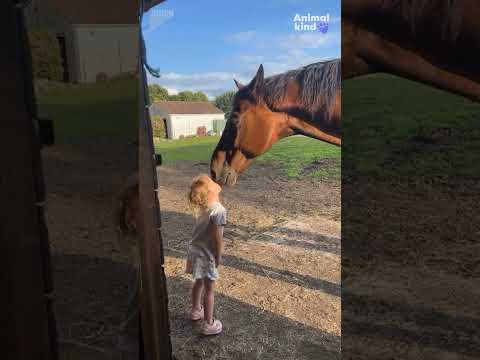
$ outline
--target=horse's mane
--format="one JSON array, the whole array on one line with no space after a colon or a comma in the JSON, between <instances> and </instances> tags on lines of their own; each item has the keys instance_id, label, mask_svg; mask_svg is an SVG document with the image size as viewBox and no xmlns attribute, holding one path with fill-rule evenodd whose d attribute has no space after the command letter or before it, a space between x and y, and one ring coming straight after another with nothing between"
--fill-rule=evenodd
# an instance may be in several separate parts
<instances>
[{"instance_id":1,"label":"horse's mane","mask_svg":"<svg viewBox=\"0 0 480 360\"><path fill-rule=\"evenodd\" d=\"M447 38L455 42L460 32L462 23L462 13L464 0L383 0L383 9L396 10L400 12L403 19L407 22L411 29L413 34L415 34L417 26L422 18L434 16L442 18L441 27L442 40ZM432 13L432 8L435 8L438 12Z\"/></svg>"},{"instance_id":2,"label":"horse's mane","mask_svg":"<svg viewBox=\"0 0 480 360\"><path fill-rule=\"evenodd\" d=\"M308 65L301 68L269 77L265 79L266 92L265 93L265 98L267 105L273 108L286 97L288 85L292 78L296 80L300 88L298 104L313 111L325 106L328 108L335 98L337 91L341 86L341 64L339 59L321 62Z\"/></svg>"}]
</instances>

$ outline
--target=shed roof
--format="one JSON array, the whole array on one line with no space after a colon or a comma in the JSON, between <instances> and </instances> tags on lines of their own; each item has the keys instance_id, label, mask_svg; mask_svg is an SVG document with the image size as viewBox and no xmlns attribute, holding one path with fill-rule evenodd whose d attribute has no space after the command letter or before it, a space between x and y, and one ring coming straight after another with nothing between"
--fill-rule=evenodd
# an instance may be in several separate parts
<instances>
[{"instance_id":1,"label":"shed roof","mask_svg":"<svg viewBox=\"0 0 480 360\"><path fill-rule=\"evenodd\" d=\"M152 105L170 114L222 114L224 113L210 102L204 101L157 101Z\"/></svg>"}]
</instances>

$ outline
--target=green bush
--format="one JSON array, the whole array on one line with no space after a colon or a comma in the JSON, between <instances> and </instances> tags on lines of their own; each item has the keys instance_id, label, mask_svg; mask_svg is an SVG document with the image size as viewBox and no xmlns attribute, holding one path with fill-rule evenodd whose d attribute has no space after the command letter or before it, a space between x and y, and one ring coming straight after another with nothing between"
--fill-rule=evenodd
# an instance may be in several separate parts
<instances>
[{"instance_id":1,"label":"green bush","mask_svg":"<svg viewBox=\"0 0 480 360\"><path fill-rule=\"evenodd\" d=\"M39 29L30 31L29 35L29 39L31 51L33 72L35 78L41 78L59 81L61 81L63 77L63 68L59 44L57 39L54 33L44 30L37 30Z\"/></svg>"},{"instance_id":2,"label":"green bush","mask_svg":"<svg viewBox=\"0 0 480 360\"><path fill-rule=\"evenodd\" d=\"M160 116L153 116L152 119L152 124L153 136L157 138L167 138L166 133L164 122Z\"/></svg>"},{"instance_id":3,"label":"green bush","mask_svg":"<svg viewBox=\"0 0 480 360\"><path fill-rule=\"evenodd\" d=\"M216 97L214 101L215 106L223 111L225 115L225 119L229 118L232 106L233 97L235 96L235 91L227 91L227 92L223 94Z\"/></svg>"}]
</instances>

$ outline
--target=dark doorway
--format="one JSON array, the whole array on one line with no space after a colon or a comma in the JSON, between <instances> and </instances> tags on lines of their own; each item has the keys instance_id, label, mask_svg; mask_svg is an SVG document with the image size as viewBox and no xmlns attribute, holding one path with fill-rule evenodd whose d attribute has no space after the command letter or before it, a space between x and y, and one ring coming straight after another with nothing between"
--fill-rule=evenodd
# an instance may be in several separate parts
<instances>
[{"instance_id":1,"label":"dark doorway","mask_svg":"<svg viewBox=\"0 0 480 360\"><path fill-rule=\"evenodd\" d=\"M165 139L168 139L169 138L168 134L167 123L167 119L165 118L162 119L163 121L165 135Z\"/></svg>"},{"instance_id":2,"label":"dark doorway","mask_svg":"<svg viewBox=\"0 0 480 360\"><path fill-rule=\"evenodd\" d=\"M68 82L70 81L68 67L68 61L67 57L66 44L65 35L61 34L56 36L58 37L57 38L60 50L60 53L62 61L63 72L62 81L64 82Z\"/></svg>"}]
</instances>

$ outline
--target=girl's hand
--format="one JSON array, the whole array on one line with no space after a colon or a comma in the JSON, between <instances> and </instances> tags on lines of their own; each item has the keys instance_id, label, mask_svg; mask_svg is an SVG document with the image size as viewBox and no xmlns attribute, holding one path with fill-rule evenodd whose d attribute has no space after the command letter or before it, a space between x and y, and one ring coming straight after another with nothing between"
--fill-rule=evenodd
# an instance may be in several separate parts
<instances>
[{"instance_id":1,"label":"girl's hand","mask_svg":"<svg viewBox=\"0 0 480 360\"><path fill-rule=\"evenodd\" d=\"M218 267L221 263L221 257L219 256L215 256L215 267L219 268Z\"/></svg>"}]
</instances>

